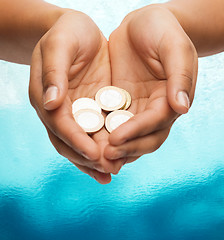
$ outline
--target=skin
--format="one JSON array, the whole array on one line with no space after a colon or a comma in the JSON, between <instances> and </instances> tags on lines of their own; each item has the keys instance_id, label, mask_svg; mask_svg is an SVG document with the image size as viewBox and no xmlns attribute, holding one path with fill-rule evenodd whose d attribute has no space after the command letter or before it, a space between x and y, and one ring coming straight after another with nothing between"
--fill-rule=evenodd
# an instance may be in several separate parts
<instances>
[{"instance_id":1,"label":"skin","mask_svg":"<svg viewBox=\"0 0 224 240\"><path fill-rule=\"evenodd\" d=\"M0 0L0 7L1 11L0 18L0 58L4 60L24 64L31 64L31 71L29 92L31 104L33 105L46 128L48 132L50 140L58 152L67 158L77 166L80 170L94 178L102 184L109 183L111 179L110 173L118 173L122 160L118 160L115 164L107 160L103 157L103 153L104 146L108 144L108 132L104 129L90 137L79 128L75 123L70 111L71 107L71 102L80 97L80 96L93 97L99 88L111 84L111 77L108 53L108 43L96 25L89 17L82 13L69 9L63 9L39 0L17 0L13 1L13 7L10 1ZM52 100L52 94L46 93L50 86L57 86L57 91L56 98Z\"/></svg>"},{"instance_id":2,"label":"skin","mask_svg":"<svg viewBox=\"0 0 224 240\"><path fill-rule=\"evenodd\" d=\"M224 7L224 0L212 0L214 1L206 0L173 0L161 5L165 8L172 12L194 44L197 51L199 57L207 56L222 52L224 51L224 13L223 15Z\"/></svg>"},{"instance_id":3,"label":"skin","mask_svg":"<svg viewBox=\"0 0 224 240\"><path fill-rule=\"evenodd\" d=\"M48 31L61 15L65 13L67 10L58 7L40 0L15 0L11 1L5 0L0 0L0 59L8 61L13 62L24 64L30 64L31 60L31 56L34 48L37 43L44 34Z\"/></svg>"},{"instance_id":4,"label":"skin","mask_svg":"<svg viewBox=\"0 0 224 240\"><path fill-rule=\"evenodd\" d=\"M86 97L93 98L98 90L103 87L111 84L111 76L108 43L93 21L89 17L82 13L73 11L69 11L59 18L57 22L52 27L40 40L34 50L31 63L30 90L30 98L31 102L45 126L48 132L50 140L60 154L68 159L73 163L81 170L97 180L101 183L107 183L111 181L110 173L116 174L122 165L122 160L118 160L114 163L104 158L103 153L105 147L108 143L109 133L103 128L98 132L90 136L85 133L74 120L71 111L73 102L80 97ZM51 98L51 93L47 103L43 98L43 94L47 95L46 91L53 87L57 89L56 100Z\"/></svg>"},{"instance_id":5,"label":"skin","mask_svg":"<svg viewBox=\"0 0 224 240\"><path fill-rule=\"evenodd\" d=\"M224 51L224 41L223 12L224 2L220 0L176 0L163 4L150 5L129 14L115 31L111 34L108 51L108 43L93 21L84 14L68 9L62 9L39 0L14 0L13 4L6 0L0 0L0 58L4 60L31 65L30 89L30 100L47 130L51 141L59 153L67 158L72 162L82 171L88 174L102 184L109 183L111 179L110 173L117 174L124 163L132 162L143 154L155 151L166 139L173 123L178 116L187 112L193 100L197 71L197 55L205 56ZM109 135L104 129L89 137L74 121L71 114L71 102L80 97L93 97L100 87L112 84L116 86L123 87L131 93L133 100L130 110L136 116ZM185 93L180 100L178 92Z\"/></svg>"},{"instance_id":6,"label":"skin","mask_svg":"<svg viewBox=\"0 0 224 240\"><path fill-rule=\"evenodd\" d=\"M150 153L158 149L168 136L171 127L175 120L180 115L177 113L187 113L189 106L182 106L177 100L177 95L179 91L187 92L191 101L193 100L197 74L197 53L192 43L179 24L174 15L165 9L151 6L133 12L127 16L118 28L111 35L109 45L112 74L112 84L128 90L132 97L132 103L129 110L136 115L128 121L112 132L109 138L110 143L105 149L105 157L112 160L114 159L128 157L139 157L146 153Z\"/></svg>"},{"instance_id":7,"label":"skin","mask_svg":"<svg viewBox=\"0 0 224 240\"><path fill-rule=\"evenodd\" d=\"M105 157L112 160L117 158L134 156L137 158L143 154L152 152L158 149L168 136L170 128L178 116L187 112L188 108L182 107L177 97L180 90L188 94L189 100L189 107L192 103L195 89L197 73L197 54L202 57L218 53L224 51L224 15L222 14L224 7L224 2L220 0L214 1L174 0L164 4L157 4L148 6L130 13L121 24L111 35L109 44L112 73L112 84L126 89L131 93L133 100L131 107L129 110L135 114L133 118L112 132L109 138L109 144L105 149Z\"/></svg>"}]
</instances>

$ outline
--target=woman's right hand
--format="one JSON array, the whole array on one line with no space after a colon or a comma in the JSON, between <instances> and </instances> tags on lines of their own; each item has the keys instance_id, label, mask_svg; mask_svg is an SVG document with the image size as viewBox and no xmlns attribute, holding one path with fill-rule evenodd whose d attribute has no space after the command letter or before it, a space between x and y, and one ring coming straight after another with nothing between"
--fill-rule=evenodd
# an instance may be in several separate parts
<instances>
[{"instance_id":1,"label":"woman's right hand","mask_svg":"<svg viewBox=\"0 0 224 240\"><path fill-rule=\"evenodd\" d=\"M93 98L98 90L103 87L111 84L111 79L110 64L108 50L108 43L94 22L86 15L80 12L69 10L63 14L46 34L40 39L33 52L31 66L31 70L29 92L31 104L35 109L39 117L47 129L50 140L58 152L72 162L82 171L88 174L102 184L109 183L111 179L110 173L117 173L120 168L120 160L113 162L108 160L103 157L104 148L108 143L109 134L104 128L97 133L90 137L85 133L75 121L72 115L72 102L81 97L86 97Z\"/></svg>"}]
</instances>

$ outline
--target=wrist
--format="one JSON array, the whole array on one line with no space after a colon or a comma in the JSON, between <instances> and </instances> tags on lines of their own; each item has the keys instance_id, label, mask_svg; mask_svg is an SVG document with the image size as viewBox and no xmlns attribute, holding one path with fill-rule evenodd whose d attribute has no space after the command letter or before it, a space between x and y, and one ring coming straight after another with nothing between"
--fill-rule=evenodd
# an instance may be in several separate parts
<instances>
[{"instance_id":1,"label":"wrist","mask_svg":"<svg viewBox=\"0 0 224 240\"><path fill-rule=\"evenodd\" d=\"M31 31L29 34L34 37L34 41L37 42L45 33L51 29L51 28L57 21L61 16L71 10L62 8L52 5L49 4L49 6L41 9L40 11L35 14L29 19L29 17L25 20L26 22L24 25L28 24L30 27Z\"/></svg>"},{"instance_id":2,"label":"wrist","mask_svg":"<svg viewBox=\"0 0 224 240\"><path fill-rule=\"evenodd\" d=\"M172 13L182 27L186 33L191 39L191 41L194 37L193 36L193 29L189 21L187 15L186 17L185 11L181 11L183 10L177 5L171 1L172 2L168 2L161 4L161 8L162 7L166 9Z\"/></svg>"},{"instance_id":3,"label":"wrist","mask_svg":"<svg viewBox=\"0 0 224 240\"><path fill-rule=\"evenodd\" d=\"M177 1L172 1L168 2L159 4L155 4L151 5L151 8L155 8L160 9L158 8L168 11L175 18L184 31L188 36L194 45L197 51L200 56L204 56L203 55L205 51L202 47L204 39L201 39L201 36L200 27L195 19L182 5Z\"/></svg>"},{"instance_id":4,"label":"wrist","mask_svg":"<svg viewBox=\"0 0 224 240\"><path fill-rule=\"evenodd\" d=\"M61 8L56 6L52 6L44 12L43 13L42 23L43 24L39 25L40 29L40 32L42 32L42 36L49 30L50 30L52 26L56 23L61 16L69 12L78 12L76 11L71 9L65 8ZM37 23L37 25L39 24L38 21L41 16L36 19Z\"/></svg>"},{"instance_id":5,"label":"wrist","mask_svg":"<svg viewBox=\"0 0 224 240\"><path fill-rule=\"evenodd\" d=\"M42 1L16 0L13 4L9 1L4 4L0 4L1 9L0 20L0 59L4 60L18 63L29 64L32 52L36 44L40 39L64 13L72 10L64 9Z\"/></svg>"},{"instance_id":6,"label":"wrist","mask_svg":"<svg viewBox=\"0 0 224 240\"><path fill-rule=\"evenodd\" d=\"M168 9L176 18L182 27L193 43L198 53L199 57L211 55L224 51L224 30L223 26L224 18L223 12L222 10L224 5L223 1L210 1L200 0L196 1L192 0L185 1L177 0L172 0L172 1L162 4L164 8Z\"/></svg>"}]
</instances>

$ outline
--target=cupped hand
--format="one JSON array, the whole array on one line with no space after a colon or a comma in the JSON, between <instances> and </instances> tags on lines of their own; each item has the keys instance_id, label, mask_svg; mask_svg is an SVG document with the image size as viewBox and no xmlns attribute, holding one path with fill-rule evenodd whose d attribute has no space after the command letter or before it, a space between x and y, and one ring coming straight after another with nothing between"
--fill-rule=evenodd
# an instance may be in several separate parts
<instances>
[{"instance_id":1,"label":"cupped hand","mask_svg":"<svg viewBox=\"0 0 224 240\"><path fill-rule=\"evenodd\" d=\"M112 132L109 137L109 143L105 149L104 155L107 159L114 160L122 158L128 163L135 160L144 154L153 152L160 147L167 137L172 125L179 115L187 112L193 100L197 75L197 53L192 43L172 13L166 9L157 5L153 5L135 11L131 13L126 17L118 28L111 34L109 44L109 50L111 62L112 76L112 84L125 89L132 95L132 104L130 110L135 116Z\"/></svg>"},{"instance_id":2,"label":"cupped hand","mask_svg":"<svg viewBox=\"0 0 224 240\"><path fill-rule=\"evenodd\" d=\"M121 159L114 163L104 158L103 154L104 148L108 143L108 133L104 128L97 133L90 136L85 133L78 125L75 121L72 115L72 102L81 97L86 97L93 98L98 90L104 86L111 85L111 77L110 64L107 41L93 21L86 15L82 13L70 10L62 15L49 31L40 39L34 50L32 57L30 81L29 93L31 103L36 110L41 120L45 126L48 132L50 140L58 152L72 162L82 171L88 174L101 183L107 183L111 181L110 173L117 173L121 165Z\"/></svg>"}]
</instances>

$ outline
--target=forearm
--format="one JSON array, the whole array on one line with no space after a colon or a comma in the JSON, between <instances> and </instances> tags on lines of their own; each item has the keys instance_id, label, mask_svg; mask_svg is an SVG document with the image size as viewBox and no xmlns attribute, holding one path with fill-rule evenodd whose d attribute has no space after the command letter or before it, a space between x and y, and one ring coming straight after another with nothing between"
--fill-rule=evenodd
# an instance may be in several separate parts
<instances>
[{"instance_id":1,"label":"forearm","mask_svg":"<svg viewBox=\"0 0 224 240\"><path fill-rule=\"evenodd\" d=\"M53 5L47 3L41 0L15 0L11 1L5 0L0 0L0 59L18 63L29 64L34 46L35 46L38 41L50 28L54 23L65 11L65 10Z\"/></svg>"},{"instance_id":2,"label":"forearm","mask_svg":"<svg viewBox=\"0 0 224 240\"><path fill-rule=\"evenodd\" d=\"M217 53L224 51L224 0L173 0L169 2L162 5L169 9L176 17L189 37L190 37L196 48L199 56L205 56Z\"/></svg>"}]
</instances>

